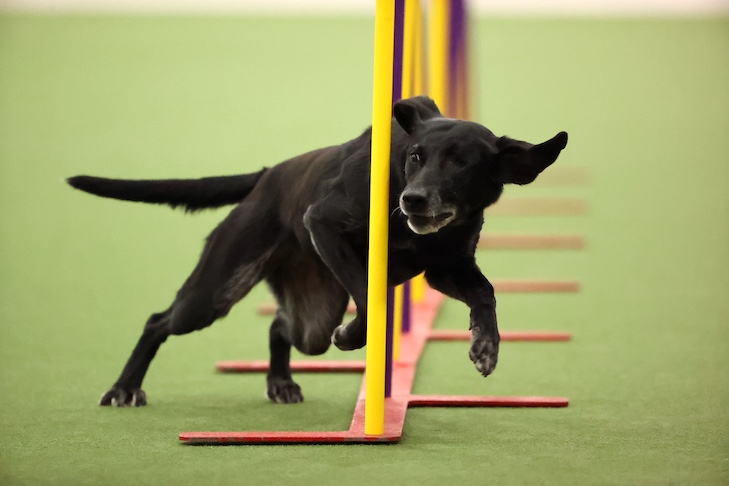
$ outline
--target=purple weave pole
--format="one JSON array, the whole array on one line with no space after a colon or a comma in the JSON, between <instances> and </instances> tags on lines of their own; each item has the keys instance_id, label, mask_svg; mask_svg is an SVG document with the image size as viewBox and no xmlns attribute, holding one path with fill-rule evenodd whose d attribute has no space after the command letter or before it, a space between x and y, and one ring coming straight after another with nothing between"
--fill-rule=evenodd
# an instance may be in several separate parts
<instances>
[{"instance_id":1,"label":"purple weave pole","mask_svg":"<svg viewBox=\"0 0 729 486\"><path fill-rule=\"evenodd\" d=\"M395 46L395 52L400 54L395 56L399 61L399 67L397 59L395 62L396 70L398 74L399 90L397 94L398 99L402 97L402 72L404 68L403 63L404 27L404 18L405 0L397 0L396 11L396 24L400 29L400 34L396 33ZM406 333L410 331L410 282L408 281L403 284L403 296L402 325L401 332ZM399 9L401 18L398 22L397 13ZM395 88L393 85L393 94L395 94ZM394 290L392 297L394 302ZM408 66L405 68L409 69L412 67ZM398 38L399 40L399 51L398 48ZM393 95L393 100L396 98Z\"/></svg>"},{"instance_id":2,"label":"purple weave pole","mask_svg":"<svg viewBox=\"0 0 729 486\"><path fill-rule=\"evenodd\" d=\"M460 117L464 118L468 115L465 113L467 84L466 65L467 60L466 57L467 40L466 29L466 13L465 0L451 0L450 4L451 12L450 12L448 66L449 74L448 96L449 100L449 116Z\"/></svg>"},{"instance_id":3,"label":"purple weave pole","mask_svg":"<svg viewBox=\"0 0 729 486\"><path fill-rule=\"evenodd\" d=\"M395 20L394 43L393 72L392 99L393 107L396 102L400 100L402 95L402 81L403 59L404 18L405 0L396 0L395 5Z\"/></svg>"},{"instance_id":4,"label":"purple weave pole","mask_svg":"<svg viewBox=\"0 0 729 486\"><path fill-rule=\"evenodd\" d=\"M409 280L403 284L403 298L402 321L402 333L409 333L411 328L411 285Z\"/></svg>"},{"instance_id":5,"label":"purple weave pole","mask_svg":"<svg viewBox=\"0 0 729 486\"><path fill-rule=\"evenodd\" d=\"M400 100L402 93L403 32L404 30L404 14L405 0L396 0L395 5L395 21L394 40L393 73L392 98L393 104ZM394 327L394 288L389 287L388 292L386 334L386 364L385 387L385 398L391 397L392 391L393 349Z\"/></svg>"}]
</instances>

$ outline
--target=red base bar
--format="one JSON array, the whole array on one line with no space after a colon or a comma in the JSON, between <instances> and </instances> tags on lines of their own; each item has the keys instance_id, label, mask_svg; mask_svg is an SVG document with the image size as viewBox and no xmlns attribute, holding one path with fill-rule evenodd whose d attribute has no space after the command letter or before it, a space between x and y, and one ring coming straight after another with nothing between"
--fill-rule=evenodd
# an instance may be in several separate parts
<instances>
[{"instance_id":1,"label":"red base bar","mask_svg":"<svg viewBox=\"0 0 729 486\"><path fill-rule=\"evenodd\" d=\"M416 395L410 397L409 404L410 407L493 407L532 408L536 407L543 408L560 408L567 407L569 403L568 398L556 397L488 396L451 396L429 395Z\"/></svg>"},{"instance_id":2,"label":"red base bar","mask_svg":"<svg viewBox=\"0 0 729 486\"><path fill-rule=\"evenodd\" d=\"M478 248L490 249L519 250L582 250L585 246L585 241L583 237L575 235L554 235L522 234L482 234L478 243Z\"/></svg>"},{"instance_id":3,"label":"red base bar","mask_svg":"<svg viewBox=\"0 0 729 486\"><path fill-rule=\"evenodd\" d=\"M385 431L383 435L372 436L364 433L364 398L359 398L350 429L346 431L312 432L189 432L181 433L178 439L188 444L227 445L326 444L377 444L398 443L401 438L407 407L455 407L546 408L560 408L567 407L569 403L568 399L559 397L502 397L476 396L446 396L412 395L407 400L391 398L385 401Z\"/></svg>"},{"instance_id":4,"label":"red base bar","mask_svg":"<svg viewBox=\"0 0 729 486\"><path fill-rule=\"evenodd\" d=\"M508 197L500 199L498 203L491 206L486 209L486 214L493 216L497 215L502 216L582 216L588 214L588 203L582 198L535 197L531 198Z\"/></svg>"},{"instance_id":5,"label":"red base bar","mask_svg":"<svg viewBox=\"0 0 729 486\"><path fill-rule=\"evenodd\" d=\"M568 293L579 292L580 288L579 282L567 280L532 280L510 279L500 279L498 280L492 280L492 284L496 293Z\"/></svg>"},{"instance_id":6,"label":"red base bar","mask_svg":"<svg viewBox=\"0 0 729 486\"><path fill-rule=\"evenodd\" d=\"M571 333L562 332L540 331L500 331L501 341L517 342L552 341L550 342L570 341L572 337ZM428 340L433 341L469 341L471 337L471 331L453 330L431 330Z\"/></svg>"},{"instance_id":7,"label":"red base bar","mask_svg":"<svg viewBox=\"0 0 729 486\"><path fill-rule=\"evenodd\" d=\"M271 445L294 444L341 444L396 443L400 441L401 435L392 435L372 436L354 433L350 431L343 431L339 432L190 432L180 434L179 439L187 444L200 445Z\"/></svg>"},{"instance_id":8,"label":"red base bar","mask_svg":"<svg viewBox=\"0 0 729 486\"><path fill-rule=\"evenodd\" d=\"M290 367L293 372L316 373L343 372L364 372L365 368L365 361L292 361ZM259 361L224 361L216 363L216 367L218 371L226 373L254 373L267 372L269 368L269 362L264 359Z\"/></svg>"},{"instance_id":9,"label":"red base bar","mask_svg":"<svg viewBox=\"0 0 729 486\"><path fill-rule=\"evenodd\" d=\"M413 306L411 315L413 326L409 333L402 335L400 359L394 363L392 375L392 397L385 400L384 434L375 436L364 433L365 395L365 379L362 385L349 430L345 431L310 432L184 432L179 435L180 441L189 444L243 445L282 444L376 444L397 443L401 439L408 406L469 407L564 407L568 405L567 398L547 397L483 397L461 396L411 396L417 363L427 342L432 336L432 325L445 297L430 288L424 302ZM255 370L235 365L247 371L267 371L267 362L254 362ZM306 365L312 369L321 370L322 365L335 365L348 362L313 362L314 366Z\"/></svg>"},{"instance_id":10,"label":"red base bar","mask_svg":"<svg viewBox=\"0 0 729 486\"><path fill-rule=\"evenodd\" d=\"M332 444L345 443L348 432L341 432L188 432L180 434L179 439L188 444L211 445L254 445L277 444Z\"/></svg>"},{"instance_id":11,"label":"red base bar","mask_svg":"<svg viewBox=\"0 0 729 486\"><path fill-rule=\"evenodd\" d=\"M381 444L396 443L400 441L408 405L407 401L395 398L385 399L385 429L383 435L369 435L364 433L364 423L365 403L363 389L355 409L350 429L346 431L307 432L186 432L179 435L180 440L188 444L231 445L322 444Z\"/></svg>"}]
</instances>

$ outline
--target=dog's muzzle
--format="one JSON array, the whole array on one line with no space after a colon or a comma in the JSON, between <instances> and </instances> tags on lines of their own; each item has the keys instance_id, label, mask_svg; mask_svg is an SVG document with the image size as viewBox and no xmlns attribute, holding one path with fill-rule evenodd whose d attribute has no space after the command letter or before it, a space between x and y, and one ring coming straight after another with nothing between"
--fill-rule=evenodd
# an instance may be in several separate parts
<instances>
[{"instance_id":1,"label":"dog's muzzle","mask_svg":"<svg viewBox=\"0 0 729 486\"><path fill-rule=\"evenodd\" d=\"M422 235L434 233L438 231L450 223L455 218L456 214L455 208L442 204L439 197L435 196L431 196L425 191L407 190L400 196L399 206L403 213L408 219L408 226L414 233Z\"/></svg>"}]
</instances>

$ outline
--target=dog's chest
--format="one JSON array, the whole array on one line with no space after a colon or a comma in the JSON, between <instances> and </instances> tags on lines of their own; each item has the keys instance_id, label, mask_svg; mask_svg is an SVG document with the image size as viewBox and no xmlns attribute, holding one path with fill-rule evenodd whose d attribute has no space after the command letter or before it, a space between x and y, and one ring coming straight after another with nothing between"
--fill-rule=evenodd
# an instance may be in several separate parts
<instances>
[{"instance_id":1,"label":"dog's chest","mask_svg":"<svg viewBox=\"0 0 729 486\"><path fill-rule=\"evenodd\" d=\"M427 260L430 252L423 246L423 241L418 241L417 237L412 237L408 238L391 238L389 248L389 276L390 284L399 284L423 272L428 266Z\"/></svg>"}]
</instances>

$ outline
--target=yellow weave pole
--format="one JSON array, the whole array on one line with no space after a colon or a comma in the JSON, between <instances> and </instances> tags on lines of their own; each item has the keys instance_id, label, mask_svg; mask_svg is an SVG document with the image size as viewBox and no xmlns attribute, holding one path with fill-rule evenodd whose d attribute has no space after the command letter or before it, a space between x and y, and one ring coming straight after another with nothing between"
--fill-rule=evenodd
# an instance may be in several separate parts
<instances>
[{"instance_id":1,"label":"yellow weave pole","mask_svg":"<svg viewBox=\"0 0 729 486\"><path fill-rule=\"evenodd\" d=\"M401 97L405 99L412 97L415 86L423 84L417 79L422 73L418 73L418 63L419 47L417 43L422 41L418 36L419 24L422 20L419 0L405 0L403 35L403 51ZM400 355L400 340L402 332L404 305L410 305L404 301L404 285L398 285L394 291L393 314L393 361L398 360Z\"/></svg>"},{"instance_id":2,"label":"yellow weave pole","mask_svg":"<svg viewBox=\"0 0 729 486\"><path fill-rule=\"evenodd\" d=\"M448 95L449 78L448 80L449 34L450 14L451 4L450 0L431 0L428 22L428 91L430 96L435 102L445 116L449 116ZM426 285L424 276L422 274L412 279L412 301L418 303L424 301ZM422 79L422 66L416 65L416 70ZM416 56L416 63L421 63L420 56Z\"/></svg>"},{"instance_id":3,"label":"yellow weave pole","mask_svg":"<svg viewBox=\"0 0 729 486\"><path fill-rule=\"evenodd\" d=\"M411 298L414 303L420 303L424 301L425 297L426 283L424 273L423 273L411 279Z\"/></svg>"},{"instance_id":4,"label":"yellow weave pole","mask_svg":"<svg viewBox=\"0 0 729 486\"><path fill-rule=\"evenodd\" d=\"M395 0L376 0L375 30L371 166L368 269L366 374L365 381L365 435L384 435L384 413L386 357L387 280L390 155L395 16Z\"/></svg>"},{"instance_id":5,"label":"yellow weave pole","mask_svg":"<svg viewBox=\"0 0 729 486\"><path fill-rule=\"evenodd\" d=\"M423 42L422 27L423 21L422 8L420 0L406 0L405 6L403 57L402 97L407 98L423 94L425 90L424 81ZM416 303L423 302L425 293L425 283L424 278L422 274L411 279L411 301ZM400 315L400 324L402 324L402 308L403 303L399 307L395 305L395 316ZM395 339L399 340L399 335L397 331L394 335ZM395 353L399 353L399 348L394 346Z\"/></svg>"},{"instance_id":6,"label":"yellow weave pole","mask_svg":"<svg viewBox=\"0 0 729 486\"><path fill-rule=\"evenodd\" d=\"M415 94L421 94L416 89L416 85L421 84L418 79L418 63L417 59L419 52L417 43L422 40L418 38L417 25L421 21L420 12L420 4L419 0L406 0L404 12L403 41L402 83L401 90L401 97L404 99L410 98Z\"/></svg>"},{"instance_id":7,"label":"yellow weave pole","mask_svg":"<svg viewBox=\"0 0 729 486\"><path fill-rule=\"evenodd\" d=\"M448 103L448 74L449 38L448 40L450 17L450 0L432 0L429 21L429 89L430 95L445 116L449 116L450 110Z\"/></svg>"}]
</instances>

